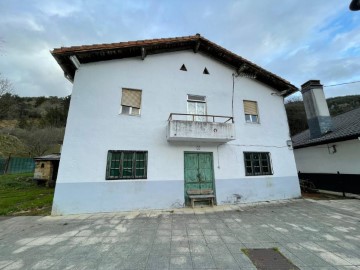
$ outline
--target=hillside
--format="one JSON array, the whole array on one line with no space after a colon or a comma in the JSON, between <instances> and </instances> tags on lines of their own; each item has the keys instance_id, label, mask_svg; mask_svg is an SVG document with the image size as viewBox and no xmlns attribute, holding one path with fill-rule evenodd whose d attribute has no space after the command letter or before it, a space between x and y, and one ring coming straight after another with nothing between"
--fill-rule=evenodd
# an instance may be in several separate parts
<instances>
[{"instance_id":1,"label":"hillside","mask_svg":"<svg viewBox=\"0 0 360 270\"><path fill-rule=\"evenodd\" d=\"M16 153L16 156L20 157L23 156L29 156L29 155L26 151L26 147L22 141L16 137L11 135L0 134L0 157L7 157L11 154Z\"/></svg>"},{"instance_id":2,"label":"hillside","mask_svg":"<svg viewBox=\"0 0 360 270\"><path fill-rule=\"evenodd\" d=\"M289 101L285 106L288 118L291 136L292 136L304 130L308 129L307 121L306 116L304 105L302 101L298 100L294 101ZM360 107L360 95L351 95L345 96L335 97L327 99L327 103L329 108L330 115L333 117L346 112Z\"/></svg>"},{"instance_id":3,"label":"hillside","mask_svg":"<svg viewBox=\"0 0 360 270\"><path fill-rule=\"evenodd\" d=\"M0 128L5 127L13 127L14 121L16 121L18 127L24 128L28 125L33 125L43 127L47 126L58 127L65 127L70 100L70 96L62 98L56 97L21 97L9 94L6 94L0 97ZM8 122L9 126L6 125Z\"/></svg>"},{"instance_id":4,"label":"hillside","mask_svg":"<svg viewBox=\"0 0 360 270\"><path fill-rule=\"evenodd\" d=\"M0 157L7 157L11 154L13 156L38 156L59 151L59 145L62 143L70 100L70 96L64 98L54 97L21 97L7 93L0 97Z\"/></svg>"}]
</instances>

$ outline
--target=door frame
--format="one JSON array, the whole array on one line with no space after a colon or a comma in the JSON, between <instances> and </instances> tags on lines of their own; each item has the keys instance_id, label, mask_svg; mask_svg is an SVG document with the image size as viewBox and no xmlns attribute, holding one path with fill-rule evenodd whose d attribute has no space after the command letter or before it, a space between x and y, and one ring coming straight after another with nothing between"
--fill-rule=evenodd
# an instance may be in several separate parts
<instances>
[{"instance_id":1,"label":"door frame","mask_svg":"<svg viewBox=\"0 0 360 270\"><path fill-rule=\"evenodd\" d=\"M211 154L212 163L213 185L214 196L215 196L214 200L214 204L217 205L216 187L215 183L216 183L215 179L214 162L214 158L213 152L203 151L184 151L183 158L184 156L183 163L183 168L184 176L183 174L184 184L184 204L186 207L185 203L186 203L185 199L186 195L186 189L185 184L186 186L185 177L185 154Z\"/></svg>"}]
</instances>

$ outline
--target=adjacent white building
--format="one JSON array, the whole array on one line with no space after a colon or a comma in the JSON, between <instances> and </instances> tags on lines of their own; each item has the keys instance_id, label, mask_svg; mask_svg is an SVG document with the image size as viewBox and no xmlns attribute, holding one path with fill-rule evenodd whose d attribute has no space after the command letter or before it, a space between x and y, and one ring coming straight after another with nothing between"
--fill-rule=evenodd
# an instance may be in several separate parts
<instances>
[{"instance_id":1,"label":"adjacent white building","mask_svg":"<svg viewBox=\"0 0 360 270\"><path fill-rule=\"evenodd\" d=\"M219 205L295 198L300 196L300 192L293 150L287 146L290 139L287 118L284 106L284 98L298 89L285 80L198 35L186 37L159 39L54 49L52 53L69 80L73 81L73 90L53 205L53 214L63 214L119 211L141 209L162 209L187 206L189 202L187 191L193 189L213 189L215 196L215 202Z\"/></svg>"},{"instance_id":2,"label":"adjacent white building","mask_svg":"<svg viewBox=\"0 0 360 270\"><path fill-rule=\"evenodd\" d=\"M317 189L360 194L360 161L359 157L360 149L360 108L345 113L334 117L330 116L323 90L323 87L318 80L311 80L302 85L302 91L309 129L302 132L296 135L292 138L296 163L300 178L311 181Z\"/></svg>"}]
</instances>

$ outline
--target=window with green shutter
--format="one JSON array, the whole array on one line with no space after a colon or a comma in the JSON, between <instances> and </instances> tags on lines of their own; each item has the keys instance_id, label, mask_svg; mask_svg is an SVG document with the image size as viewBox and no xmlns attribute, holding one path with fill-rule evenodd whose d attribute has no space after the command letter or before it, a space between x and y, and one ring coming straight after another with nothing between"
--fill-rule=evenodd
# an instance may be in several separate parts
<instances>
[{"instance_id":1,"label":"window with green shutter","mask_svg":"<svg viewBox=\"0 0 360 270\"><path fill-rule=\"evenodd\" d=\"M267 175L272 175L271 163L270 158L270 153L268 152L244 152L245 172L246 176Z\"/></svg>"},{"instance_id":2,"label":"window with green shutter","mask_svg":"<svg viewBox=\"0 0 360 270\"><path fill-rule=\"evenodd\" d=\"M147 151L132 151L112 150L108 151L107 163L106 178L107 180L126 179L147 179Z\"/></svg>"}]
</instances>

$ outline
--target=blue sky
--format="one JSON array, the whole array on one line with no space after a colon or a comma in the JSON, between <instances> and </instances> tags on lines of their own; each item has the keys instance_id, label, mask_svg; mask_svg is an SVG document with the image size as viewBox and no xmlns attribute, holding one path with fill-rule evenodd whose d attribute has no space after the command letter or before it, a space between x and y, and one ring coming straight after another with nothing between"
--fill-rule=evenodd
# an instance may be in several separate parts
<instances>
[{"instance_id":1,"label":"blue sky","mask_svg":"<svg viewBox=\"0 0 360 270\"><path fill-rule=\"evenodd\" d=\"M360 80L360 12L349 11L350 0L256 0L243 0L239 1L225 0L200 0L196 1L184 0L123 1L111 0L104 1L86 0L0 0L0 73L12 82L16 93L21 96L64 96L70 94L72 86L63 76L62 71L49 52L54 48L65 46L105 43L145 39L193 35L199 33L208 39L282 77L299 87L303 83L310 79L318 79L326 85ZM325 88L326 97L360 94L360 83Z\"/></svg>"}]
</instances>

